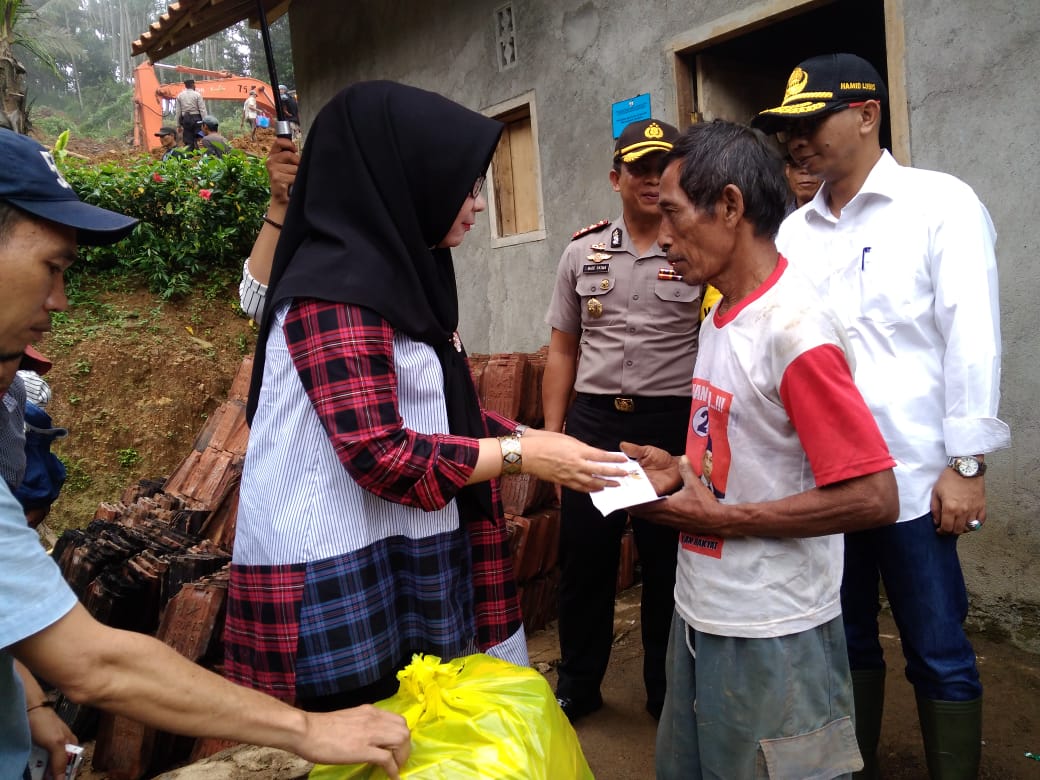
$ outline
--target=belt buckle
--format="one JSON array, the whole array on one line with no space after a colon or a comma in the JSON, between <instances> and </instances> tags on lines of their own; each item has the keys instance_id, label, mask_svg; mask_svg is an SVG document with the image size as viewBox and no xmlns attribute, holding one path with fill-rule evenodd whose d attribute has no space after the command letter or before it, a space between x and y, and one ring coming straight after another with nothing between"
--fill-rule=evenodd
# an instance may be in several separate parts
<instances>
[{"instance_id":1,"label":"belt buckle","mask_svg":"<svg viewBox=\"0 0 1040 780\"><path fill-rule=\"evenodd\" d=\"M613 403L614 403L614 407L617 411L625 413L633 413L635 408L634 399L630 397L615 397Z\"/></svg>"}]
</instances>

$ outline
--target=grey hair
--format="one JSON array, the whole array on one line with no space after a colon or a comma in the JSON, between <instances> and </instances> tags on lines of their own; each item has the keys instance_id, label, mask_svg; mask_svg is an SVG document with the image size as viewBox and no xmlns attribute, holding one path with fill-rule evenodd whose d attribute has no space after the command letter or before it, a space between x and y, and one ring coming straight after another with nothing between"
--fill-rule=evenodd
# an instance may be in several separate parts
<instances>
[{"instance_id":1,"label":"grey hair","mask_svg":"<svg viewBox=\"0 0 1040 780\"><path fill-rule=\"evenodd\" d=\"M753 226L756 236L774 238L786 214L790 191L784 172L783 161L762 133L745 126L717 119L712 122L694 124L684 131L667 155L665 165L680 160L680 185L689 199L698 209L711 215L725 187L731 184L740 190L743 198L744 216Z\"/></svg>"}]
</instances>

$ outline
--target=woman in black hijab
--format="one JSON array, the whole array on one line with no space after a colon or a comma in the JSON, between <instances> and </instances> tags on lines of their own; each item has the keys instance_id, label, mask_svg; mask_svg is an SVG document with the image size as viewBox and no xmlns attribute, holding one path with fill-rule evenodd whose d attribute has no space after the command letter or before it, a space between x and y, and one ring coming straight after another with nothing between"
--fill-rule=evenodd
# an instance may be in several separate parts
<instances>
[{"instance_id":1,"label":"woman in black hijab","mask_svg":"<svg viewBox=\"0 0 1040 780\"><path fill-rule=\"evenodd\" d=\"M502 125L431 92L388 82L366 82L348 87L323 108L312 125L275 255L254 366L248 411L252 432L241 487L225 642L228 677L316 709L331 709L379 699L396 692L396 673L417 651L449 658L478 650L526 664L526 647L495 478L503 473L527 472L582 490L597 490L625 472L602 464L619 458L558 434L525 429L481 410L458 333L458 298L450 248L459 245L486 205L481 189Z\"/></svg>"}]
</instances>

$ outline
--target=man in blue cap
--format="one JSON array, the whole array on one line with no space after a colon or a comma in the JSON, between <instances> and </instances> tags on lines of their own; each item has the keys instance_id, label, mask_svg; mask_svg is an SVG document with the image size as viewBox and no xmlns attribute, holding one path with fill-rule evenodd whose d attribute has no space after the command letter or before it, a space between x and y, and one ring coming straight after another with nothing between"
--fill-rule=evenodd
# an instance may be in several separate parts
<instances>
[{"instance_id":1,"label":"man in blue cap","mask_svg":"<svg viewBox=\"0 0 1040 780\"><path fill-rule=\"evenodd\" d=\"M409 734L402 717L368 707L325 714L308 714L260 693L237 686L188 661L166 645L146 635L112 629L95 621L77 600L52 559L47 556L8 487L0 481L0 778L22 778L30 754L30 713L47 705L46 700L29 701L14 668L15 659L65 692L74 701L92 704L162 729L280 747L322 763L376 762L395 779L409 752ZM6 385L16 372L26 346L50 330L50 314L67 308L63 275L76 259L77 245L107 245L131 233L137 220L81 202L62 176L49 152L31 139L0 128L0 383ZM60 777L64 774L65 756L57 749L51 751L51 773Z\"/></svg>"}]
</instances>

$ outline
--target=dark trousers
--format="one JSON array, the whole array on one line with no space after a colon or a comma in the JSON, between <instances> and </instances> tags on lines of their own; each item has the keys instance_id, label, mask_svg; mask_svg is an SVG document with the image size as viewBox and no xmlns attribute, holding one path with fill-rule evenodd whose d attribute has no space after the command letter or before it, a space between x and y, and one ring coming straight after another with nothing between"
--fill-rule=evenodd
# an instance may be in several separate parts
<instances>
[{"instance_id":1,"label":"dark trousers","mask_svg":"<svg viewBox=\"0 0 1040 780\"><path fill-rule=\"evenodd\" d=\"M962 627L968 611L968 598L957 551L957 535L937 535L931 513L913 520L845 535L845 565L841 592L842 608L851 670L886 668L878 628L880 578L900 634L901 646L906 661L905 676L919 695L929 700L970 701L982 695L975 653Z\"/></svg>"},{"instance_id":2,"label":"dark trousers","mask_svg":"<svg viewBox=\"0 0 1040 780\"><path fill-rule=\"evenodd\" d=\"M194 150L198 148L198 144L197 133L201 126L201 116L197 114L185 114L181 116L182 139L185 146L190 150Z\"/></svg>"},{"instance_id":3,"label":"dark trousers","mask_svg":"<svg viewBox=\"0 0 1040 780\"><path fill-rule=\"evenodd\" d=\"M615 512L605 518L586 495L563 488L561 506L560 563L561 570L559 630L561 654L557 695L584 702L597 696L608 664L613 638L613 623L621 537L628 517L624 511ZM648 704L659 709L665 694L665 658L674 602L674 589L677 554L677 531L636 518L631 518L642 571L641 627L644 652L644 677ZM568 412L566 432L593 446L616 452L620 441L655 445L677 455L684 451L690 407L653 413L624 413L592 406L579 397Z\"/></svg>"}]
</instances>

